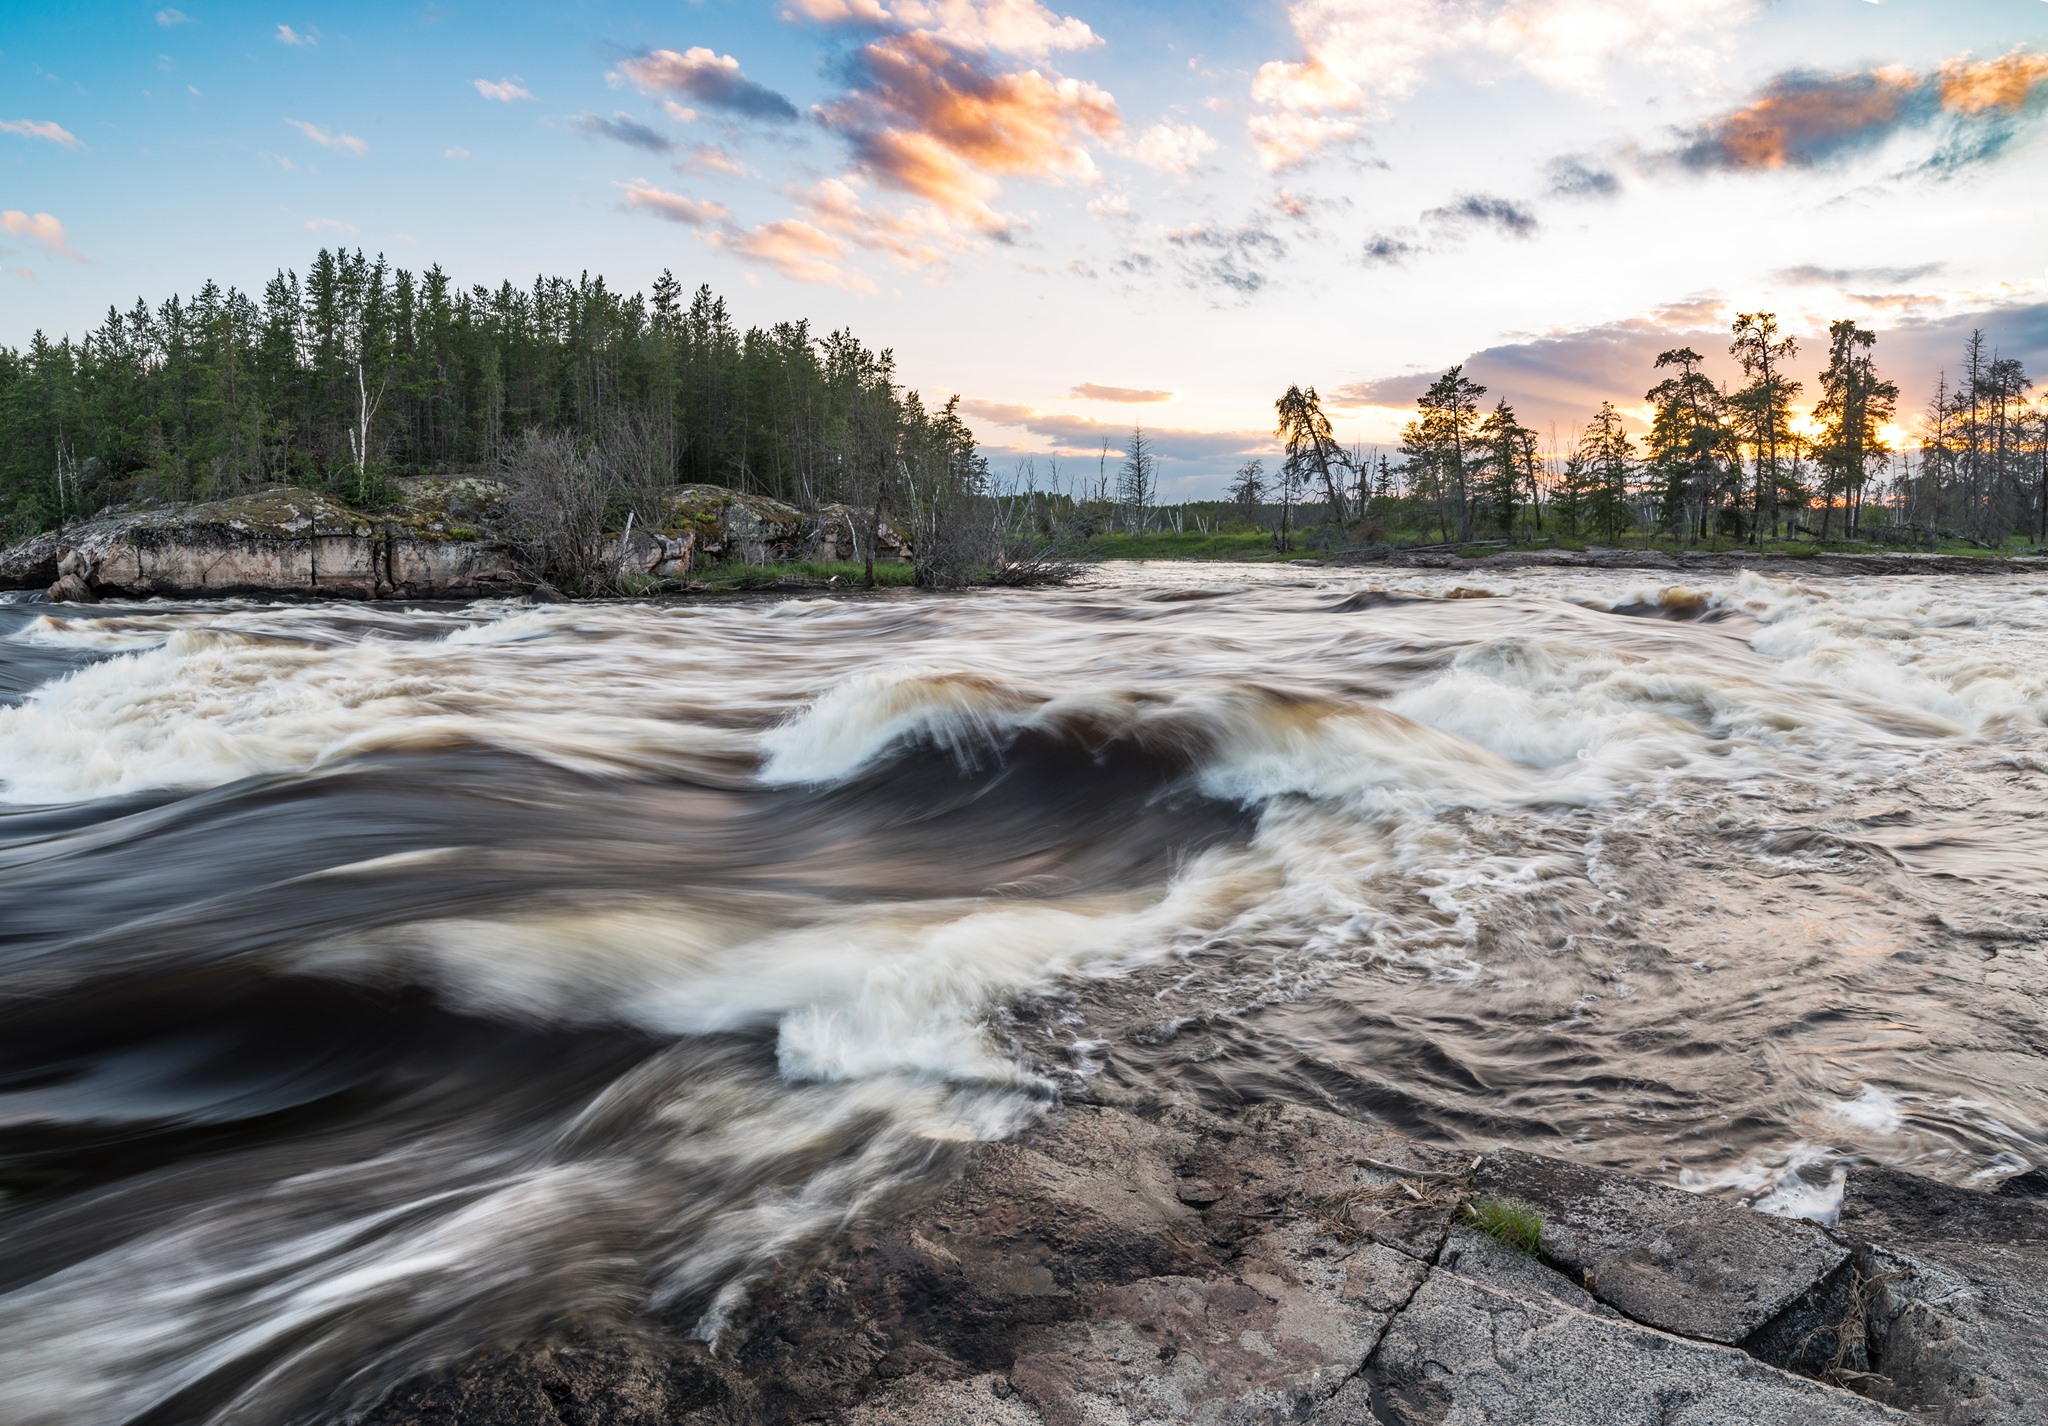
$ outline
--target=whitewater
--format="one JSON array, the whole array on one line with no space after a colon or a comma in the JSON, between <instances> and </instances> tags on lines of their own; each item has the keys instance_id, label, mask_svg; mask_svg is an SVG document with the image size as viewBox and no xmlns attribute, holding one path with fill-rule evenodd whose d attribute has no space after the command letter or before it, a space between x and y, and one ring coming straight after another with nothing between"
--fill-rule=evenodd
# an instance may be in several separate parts
<instances>
[{"instance_id":1,"label":"whitewater","mask_svg":"<svg viewBox=\"0 0 2048 1426\"><path fill-rule=\"evenodd\" d=\"M2048 582L2028 576L1800 580L1747 574L1679 587L1620 572L1359 573L1293 566L1114 567L1075 589L570 605L0 605L0 1419L25 1426L336 1421L416 1373L565 1320L659 1315L713 1341L747 1283L938 1183L965 1156L1081 1095L1312 1103L1450 1146L1518 1145L1826 1221L1859 1160L1983 1186L2048 1164Z\"/></svg>"}]
</instances>

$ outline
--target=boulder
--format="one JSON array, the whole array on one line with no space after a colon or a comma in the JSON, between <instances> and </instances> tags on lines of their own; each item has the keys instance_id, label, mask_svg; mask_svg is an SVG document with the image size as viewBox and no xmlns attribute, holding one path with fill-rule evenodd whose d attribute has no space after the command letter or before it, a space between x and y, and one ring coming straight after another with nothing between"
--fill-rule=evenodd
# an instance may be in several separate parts
<instances>
[{"instance_id":1,"label":"boulder","mask_svg":"<svg viewBox=\"0 0 2048 1426\"><path fill-rule=\"evenodd\" d=\"M769 498L706 485L685 485L672 495L659 532L674 537L693 535L695 549L714 559L737 559L754 564L789 561L805 557L802 542L805 518L797 508Z\"/></svg>"},{"instance_id":2,"label":"boulder","mask_svg":"<svg viewBox=\"0 0 2048 1426\"><path fill-rule=\"evenodd\" d=\"M1542 1220L1540 1256L1600 1301L1638 1322L1692 1338L1741 1348L1788 1366L1817 1350L1814 1339L1800 1341L1817 1323L1838 1320L1846 1303L1851 1251L1812 1223L1772 1216L1637 1177L1509 1149L1487 1155L1474 1176L1475 1187L1483 1193L1524 1200L1536 1208Z\"/></svg>"},{"instance_id":3,"label":"boulder","mask_svg":"<svg viewBox=\"0 0 2048 1426\"><path fill-rule=\"evenodd\" d=\"M1967 1189L1871 1166L1851 1171L1837 1230L1856 1245L1859 1309L1868 1346L1872 1394L1945 1426L2041 1426L2048 1421L2048 1200Z\"/></svg>"},{"instance_id":4,"label":"boulder","mask_svg":"<svg viewBox=\"0 0 2048 1426\"><path fill-rule=\"evenodd\" d=\"M1730 1347L1669 1334L1614 1315L1601 1315L1569 1306L1557 1294L1520 1292L1441 1267L1433 1271L1398 1315L1358 1382L1309 1419L1320 1426L1374 1422L1389 1426L1723 1426L1736 1423L1812 1426L1906 1426L1913 1418L1858 1396L1775 1368Z\"/></svg>"},{"instance_id":5,"label":"boulder","mask_svg":"<svg viewBox=\"0 0 2048 1426\"><path fill-rule=\"evenodd\" d=\"M80 574L66 571L47 591L47 598L54 603L98 603L98 596Z\"/></svg>"}]
</instances>

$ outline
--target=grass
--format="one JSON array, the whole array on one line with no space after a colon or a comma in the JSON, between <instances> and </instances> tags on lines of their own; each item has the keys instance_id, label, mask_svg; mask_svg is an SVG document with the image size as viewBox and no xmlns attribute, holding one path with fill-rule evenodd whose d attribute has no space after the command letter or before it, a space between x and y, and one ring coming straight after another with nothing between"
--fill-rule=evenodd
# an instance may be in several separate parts
<instances>
[{"instance_id":1,"label":"grass","mask_svg":"<svg viewBox=\"0 0 2048 1426\"><path fill-rule=\"evenodd\" d=\"M1498 1242L1527 1256L1534 1256L1539 1249L1542 1224L1537 1211L1527 1203L1514 1198L1486 1197L1469 1202L1463 1211L1467 1222Z\"/></svg>"},{"instance_id":2,"label":"grass","mask_svg":"<svg viewBox=\"0 0 2048 1426\"><path fill-rule=\"evenodd\" d=\"M1204 533L1151 532L1142 535L1108 532L1089 541L1088 552L1099 558L1117 560L1182 559L1239 561L1278 558L1271 534L1262 530Z\"/></svg>"},{"instance_id":3,"label":"grass","mask_svg":"<svg viewBox=\"0 0 2048 1426\"><path fill-rule=\"evenodd\" d=\"M711 566L692 577L693 586L716 591L740 591L792 585L826 585L837 579L839 586L864 587L865 566L855 562L797 561L756 565L735 562ZM915 570L908 562L886 562L875 565L876 583L883 587L909 586L914 582Z\"/></svg>"}]
</instances>

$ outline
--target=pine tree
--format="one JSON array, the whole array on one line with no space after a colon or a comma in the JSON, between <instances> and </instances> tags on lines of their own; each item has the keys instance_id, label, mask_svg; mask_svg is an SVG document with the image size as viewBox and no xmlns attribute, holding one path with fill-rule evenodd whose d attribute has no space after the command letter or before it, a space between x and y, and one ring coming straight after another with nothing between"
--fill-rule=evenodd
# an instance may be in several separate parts
<instances>
[{"instance_id":1,"label":"pine tree","mask_svg":"<svg viewBox=\"0 0 2048 1426\"><path fill-rule=\"evenodd\" d=\"M1797 499L1802 494L1789 484L1792 441L1790 402L1803 386L1785 375L1784 368L1797 353L1796 339L1780 335L1775 313L1743 313L1735 321L1730 351L1740 364L1749 383L1730 398L1738 430L1752 450L1754 465L1752 544L1761 541L1766 526L1775 534L1780 508L1789 494Z\"/></svg>"}]
</instances>

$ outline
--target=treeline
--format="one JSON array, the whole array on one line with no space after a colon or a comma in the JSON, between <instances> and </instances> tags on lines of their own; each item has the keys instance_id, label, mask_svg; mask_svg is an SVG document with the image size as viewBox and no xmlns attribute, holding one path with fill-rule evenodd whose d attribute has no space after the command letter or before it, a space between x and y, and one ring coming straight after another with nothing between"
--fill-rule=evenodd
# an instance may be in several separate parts
<instances>
[{"instance_id":1,"label":"treeline","mask_svg":"<svg viewBox=\"0 0 2048 1426\"><path fill-rule=\"evenodd\" d=\"M953 402L932 410L898 383L891 352L867 348L848 330L817 334L803 321L741 331L708 287L690 294L666 271L645 295L616 293L600 278L537 278L531 287L459 288L437 265L417 274L360 253L321 251L303 275L281 270L257 297L209 282L194 295L116 310L79 340L35 334L24 349L0 348L0 523L12 537L77 519L118 500L220 498L276 481L326 489L364 506L388 500L394 476L451 471L500 472L541 434L566 437L615 492L643 491L686 482L715 483L813 508L832 500L918 518L981 491L986 472Z\"/></svg>"},{"instance_id":2,"label":"treeline","mask_svg":"<svg viewBox=\"0 0 2048 1426\"><path fill-rule=\"evenodd\" d=\"M1291 387L1276 402L1276 438L1287 454L1272 474L1258 460L1241 467L1229 495L1243 520L1269 519L1283 549L1306 509L1325 541L1347 526L1350 537L1418 536L1448 542L1491 538L1663 536L1680 543L1846 537L1930 543L1947 537L1998 547L2020 537L2048 543L2048 402L2033 401L2022 363L1989 350L1982 330L1971 333L1954 379L1944 372L1919 424L1917 449L1894 450L1886 435L1898 416L1899 389L1877 369L1874 333L1848 320L1832 323L1806 430L1796 426L1793 404L1808 388L1793 374L1800 347L1769 312L1738 316L1729 348L1744 376L1739 386L1715 382L1703 372L1703 354L1687 346L1659 354L1645 398L1652 412L1650 431L1639 440L1608 401L1567 441L1538 435L1504 399L1485 405L1486 389L1455 366L1429 385L1401 436L1400 459L1339 445L1313 387Z\"/></svg>"}]
</instances>

